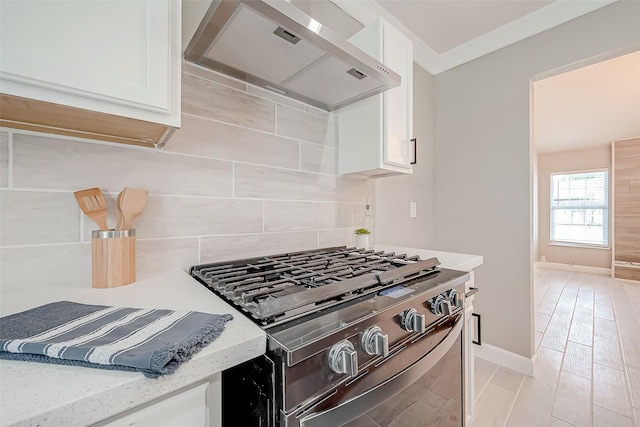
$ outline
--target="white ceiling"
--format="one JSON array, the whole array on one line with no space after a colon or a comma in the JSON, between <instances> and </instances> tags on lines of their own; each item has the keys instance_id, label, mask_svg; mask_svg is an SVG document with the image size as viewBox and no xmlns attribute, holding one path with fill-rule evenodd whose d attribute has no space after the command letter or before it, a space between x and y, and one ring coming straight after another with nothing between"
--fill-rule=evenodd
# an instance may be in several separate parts
<instances>
[{"instance_id":1,"label":"white ceiling","mask_svg":"<svg viewBox=\"0 0 640 427\"><path fill-rule=\"evenodd\" d=\"M543 1L418 1L392 0L377 0L377 3L398 19L437 54L442 54L450 50L470 41L553 2L549 0Z\"/></svg>"},{"instance_id":2,"label":"white ceiling","mask_svg":"<svg viewBox=\"0 0 640 427\"><path fill-rule=\"evenodd\" d=\"M640 136L640 51L612 59L534 82L533 126L534 144L539 153L573 150L601 145L607 145L613 140Z\"/></svg>"},{"instance_id":3,"label":"white ceiling","mask_svg":"<svg viewBox=\"0 0 640 427\"><path fill-rule=\"evenodd\" d=\"M414 62L434 75L514 43L607 5L618 0L330 0L365 26L380 16L402 31L414 41ZM533 123L534 131L534 143L538 152L564 151L607 144L612 140L640 136L640 52L638 52L535 82Z\"/></svg>"},{"instance_id":4,"label":"white ceiling","mask_svg":"<svg viewBox=\"0 0 640 427\"><path fill-rule=\"evenodd\" d=\"M414 62L434 75L462 64L593 11L619 0L329 0L362 24L367 25L380 16L402 31L414 41Z\"/></svg>"}]
</instances>

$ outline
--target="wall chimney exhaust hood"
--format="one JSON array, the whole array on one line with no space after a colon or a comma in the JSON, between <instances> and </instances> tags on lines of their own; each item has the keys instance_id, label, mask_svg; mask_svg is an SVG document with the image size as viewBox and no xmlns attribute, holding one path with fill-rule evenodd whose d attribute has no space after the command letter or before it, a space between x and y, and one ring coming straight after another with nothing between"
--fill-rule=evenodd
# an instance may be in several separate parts
<instances>
[{"instance_id":1,"label":"wall chimney exhaust hood","mask_svg":"<svg viewBox=\"0 0 640 427\"><path fill-rule=\"evenodd\" d=\"M400 85L400 76L360 50L338 35L284 0L214 0L208 10L185 51L185 60L326 110L331 111Z\"/></svg>"}]
</instances>

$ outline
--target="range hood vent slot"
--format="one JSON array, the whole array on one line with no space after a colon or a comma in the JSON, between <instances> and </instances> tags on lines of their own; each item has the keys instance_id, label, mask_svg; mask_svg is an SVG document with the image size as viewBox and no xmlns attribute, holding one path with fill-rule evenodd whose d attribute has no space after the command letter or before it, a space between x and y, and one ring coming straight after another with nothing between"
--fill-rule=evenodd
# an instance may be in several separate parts
<instances>
[{"instance_id":1,"label":"range hood vent slot","mask_svg":"<svg viewBox=\"0 0 640 427\"><path fill-rule=\"evenodd\" d=\"M360 100L383 92L400 85L400 76L363 52L330 30L284 0L223 0L212 3L185 52L186 60L326 110L331 111Z\"/></svg>"},{"instance_id":2,"label":"range hood vent slot","mask_svg":"<svg viewBox=\"0 0 640 427\"><path fill-rule=\"evenodd\" d=\"M293 44L295 44L299 42L301 38L292 33L286 30L282 27L278 27L274 32L276 35Z\"/></svg>"},{"instance_id":3,"label":"range hood vent slot","mask_svg":"<svg viewBox=\"0 0 640 427\"><path fill-rule=\"evenodd\" d=\"M346 72L349 74L360 80L361 80L366 77L368 77L365 74L359 71L354 68L353 68Z\"/></svg>"}]
</instances>

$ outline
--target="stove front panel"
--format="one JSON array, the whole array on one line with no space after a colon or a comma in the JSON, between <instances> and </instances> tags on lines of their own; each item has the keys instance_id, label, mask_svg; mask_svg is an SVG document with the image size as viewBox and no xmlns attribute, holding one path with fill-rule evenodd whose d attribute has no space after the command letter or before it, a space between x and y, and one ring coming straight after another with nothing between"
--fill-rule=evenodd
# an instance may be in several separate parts
<instances>
[{"instance_id":1,"label":"stove front panel","mask_svg":"<svg viewBox=\"0 0 640 427\"><path fill-rule=\"evenodd\" d=\"M368 381L380 382L385 375L390 375L390 371L377 369L375 375L370 372L377 365L393 366L391 370L400 371L413 362L407 359L408 349L415 353L417 358L433 349L463 316L463 308L457 307L448 315L436 315L431 312L431 300L440 293L426 295L423 299L410 299L388 310L379 312L375 315L340 330L317 341L317 348L323 347L313 355L300 361L295 359L296 353L290 353L281 349L275 350L280 368L283 373L282 382L283 391L282 406L285 411L291 411L311 400L317 399L319 395L330 392L340 385L352 383L354 378L360 378L364 373L369 376ZM337 373L332 370L329 363L329 354L333 346L344 341L350 342L356 353L358 372L354 377L344 373ZM388 348L388 356L368 354L363 345L363 334L371 327L379 327L381 333L387 336ZM402 314L413 308L418 314L426 317L424 332L406 331L402 325ZM464 281L452 289L464 291ZM310 353L312 346L308 345L300 349ZM291 354L294 355L294 363L289 363Z\"/></svg>"}]
</instances>

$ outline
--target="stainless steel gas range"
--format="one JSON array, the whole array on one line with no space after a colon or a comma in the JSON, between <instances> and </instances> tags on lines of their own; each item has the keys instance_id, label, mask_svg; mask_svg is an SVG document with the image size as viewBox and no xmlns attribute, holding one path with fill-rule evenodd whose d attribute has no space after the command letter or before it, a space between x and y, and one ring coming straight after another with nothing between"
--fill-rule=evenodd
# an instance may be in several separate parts
<instances>
[{"instance_id":1,"label":"stainless steel gas range","mask_svg":"<svg viewBox=\"0 0 640 427\"><path fill-rule=\"evenodd\" d=\"M223 426L354 426L464 426L464 375L462 330L464 323L465 283L470 279L468 272L440 268L437 258L422 260L417 256L343 247L334 247L314 250L193 266L190 271L192 276L252 319L266 331L268 347L265 355L222 373Z\"/></svg>"}]
</instances>

